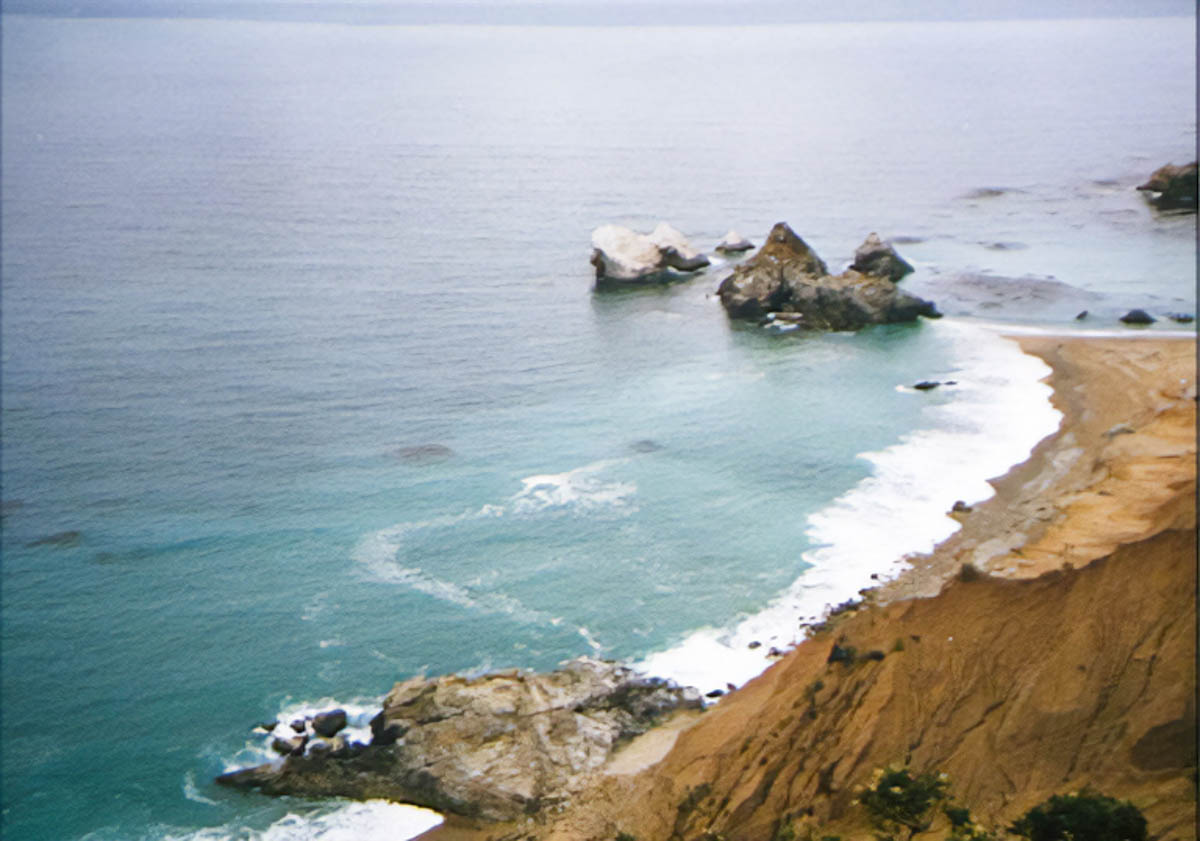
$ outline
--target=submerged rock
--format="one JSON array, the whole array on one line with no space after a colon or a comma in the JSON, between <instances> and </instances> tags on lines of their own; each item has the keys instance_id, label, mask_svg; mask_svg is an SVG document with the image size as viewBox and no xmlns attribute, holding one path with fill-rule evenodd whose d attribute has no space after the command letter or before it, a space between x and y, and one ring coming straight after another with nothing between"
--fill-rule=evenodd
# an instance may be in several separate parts
<instances>
[{"instance_id":1,"label":"submerged rock","mask_svg":"<svg viewBox=\"0 0 1200 841\"><path fill-rule=\"evenodd\" d=\"M684 235L666 223L661 223L648 235L639 234L629 229L615 225L604 225L593 231L591 240L593 249L590 261L595 268L597 283L610 282L634 282L669 279L671 270L691 272L709 265L709 259L693 249Z\"/></svg>"},{"instance_id":2,"label":"submerged rock","mask_svg":"<svg viewBox=\"0 0 1200 841\"><path fill-rule=\"evenodd\" d=\"M383 701L383 709L371 722L373 737L370 746L350 745L339 734L331 749L303 756L291 754L283 762L233 772L216 778L223 785L260 790L268 794L319 797L384 798L462 815L493 820L511 820L566 801L606 759L619 741L644 732L661 716L674 710L703 708L698 692L645 676L613 663L580 658L549 674L535 674L512 670L471 678L450 676L428 679L418 677L396 684Z\"/></svg>"},{"instance_id":3,"label":"submerged rock","mask_svg":"<svg viewBox=\"0 0 1200 841\"><path fill-rule=\"evenodd\" d=\"M935 295L941 309L949 315L984 315L994 317L1013 316L1023 318L1066 319L1077 317L1104 300L1100 294L1060 281L1053 277L1024 276L1016 277L967 272L956 274L934 275L922 279L921 293Z\"/></svg>"},{"instance_id":4,"label":"submerged rock","mask_svg":"<svg viewBox=\"0 0 1200 841\"><path fill-rule=\"evenodd\" d=\"M1157 208L1166 210L1173 209L1197 210L1197 203L1198 162L1179 166L1168 164L1156 170L1144 184L1138 186L1137 190L1151 194L1150 201Z\"/></svg>"},{"instance_id":5,"label":"submerged rock","mask_svg":"<svg viewBox=\"0 0 1200 841\"><path fill-rule=\"evenodd\" d=\"M455 453L450 447L436 443L428 443L418 445L408 446L397 449L394 453L395 457L403 462L419 465L436 463L453 457Z\"/></svg>"},{"instance_id":6,"label":"submerged rock","mask_svg":"<svg viewBox=\"0 0 1200 841\"><path fill-rule=\"evenodd\" d=\"M851 268L863 274L886 278L896 283L914 270L912 266L897 254L892 245L881 240L876 233L872 232L857 250Z\"/></svg>"},{"instance_id":7,"label":"submerged rock","mask_svg":"<svg viewBox=\"0 0 1200 841\"><path fill-rule=\"evenodd\" d=\"M829 275L826 264L787 224L781 222L774 226L765 244L752 258L738 266L717 290L728 315L737 318L762 319L772 313L771 322L782 320L819 330L856 330L869 324L913 321L919 316L936 317L940 315L932 303L901 291L889 277L865 274L853 268L837 276Z\"/></svg>"},{"instance_id":8,"label":"submerged rock","mask_svg":"<svg viewBox=\"0 0 1200 841\"><path fill-rule=\"evenodd\" d=\"M49 546L61 548L70 548L79 545L82 539L82 532L71 530L50 535L33 541L26 544L26 548L31 548L45 546Z\"/></svg>"}]
</instances>

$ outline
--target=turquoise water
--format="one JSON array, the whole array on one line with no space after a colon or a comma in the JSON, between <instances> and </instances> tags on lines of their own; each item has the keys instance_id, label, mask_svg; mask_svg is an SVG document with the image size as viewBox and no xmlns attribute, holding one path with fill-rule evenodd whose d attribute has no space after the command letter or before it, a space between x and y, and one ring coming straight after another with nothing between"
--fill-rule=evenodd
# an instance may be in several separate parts
<instances>
[{"instance_id":1,"label":"turquoise water","mask_svg":"<svg viewBox=\"0 0 1200 841\"><path fill-rule=\"evenodd\" d=\"M374 704L393 681L412 675L515 665L542 668L590 652L689 675L694 652L707 652L706 681L744 680L744 634L777 635L947 529L943 511L1024 455L1053 425L1039 368L971 317L827 336L779 335L728 323L713 293L726 266L669 287L603 294L591 290L589 231L610 221L646 229L666 218L707 249L731 226L755 240L785 218L835 267L872 231L924 240L900 248L919 268L907 283L918 293L953 271L1048 275L1095 293L1099 323L1134 305L1194 312L1194 217L1157 216L1130 188L1161 163L1191 156L1195 140L1192 20L710 28L611 28L365 27L208 21L57 20L3 17L3 816L5 837L36 839L373 837L408 819L393 809L273 801L216 790L212 775L261 755L250 726L306 704ZM1049 309L1007 315L1031 324L1075 325ZM921 394L904 387L922 379L958 379L960 387Z\"/></svg>"}]
</instances>

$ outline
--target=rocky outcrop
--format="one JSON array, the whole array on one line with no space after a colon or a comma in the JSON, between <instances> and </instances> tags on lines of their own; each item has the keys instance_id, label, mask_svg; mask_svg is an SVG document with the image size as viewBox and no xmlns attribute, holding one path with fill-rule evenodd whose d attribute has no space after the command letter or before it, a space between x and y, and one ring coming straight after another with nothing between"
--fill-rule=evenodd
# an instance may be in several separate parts
<instances>
[{"instance_id":1,"label":"rocky outcrop","mask_svg":"<svg viewBox=\"0 0 1200 841\"><path fill-rule=\"evenodd\" d=\"M1136 189L1150 194L1150 202L1159 209L1180 209L1197 210L1198 162L1179 166L1168 164L1155 171L1146 182Z\"/></svg>"},{"instance_id":2,"label":"rocky outcrop","mask_svg":"<svg viewBox=\"0 0 1200 841\"><path fill-rule=\"evenodd\" d=\"M864 273L852 268L839 275L830 275L824 262L787 224L781 222L774 226L765 244L751 259L735 268L734 272L718 287L721 301L729 315L736 318L761 319L771 313L788 314L788 320L807 329L826 330L855 330L870 324L912 321L921 316L938 317L939 313L931 302L901 291L889 277Z\"/></svg>"},{"instance_id":3,"label":"rocky outcrop","mask_svg":"<svg viewBox=\"0 0 1200 841\"><path fill-rule=\"evenodd\" d=\"M949 774L953 794L984 826L1001 827L1052 795L1091 787L1144 808L1155 838L1185 841L1196 838L1195 568L1196 535L1192 524L1128 546L1080 570L1068 568L1021 582L963 574L938 597L865 610L795 648L781 663L724 699L677 739L670 753L654 768L631 780L609 777L545 830L524 836L549 841L630 836L642 839L722 839L744 841L833 836L856 840L875 837L856 798L875 770L889 765ZM943 817L926 838L948 837Z\"/></svg>"},{"instance_id":4,"label":"rocky outcrop","mask_svg":"<svg viewBox=\"0 0 1200 841\"><path fill-rule=\"evenodd\" d=\"M472 678L448 676L433 679L415 678L396 684L383 701L383 710L371 722L373 737L369 745L336 744L335 749L288 755L282 762L236 771L217 778L220 784L278 795L321 797L384 798L469 817L508 821L566 801L606 760L618 742L648 730L662 715L681 709L702 707L698 693L658 679L646 678L613 663L581 658L545 675L510 670Z\"/></svg>"},{"instance_id":5,"label":"rocky outcrop","mask_svg":"<svg viewBox=\"0 0 1200 841\"><path fill-rule=\"evenodd\" d=\"M857 250L851 268L863 274L886 278L897 283L905 276L913 272L913 267L899 255L890 244L882 241L873 231Z\"/></svg>"},{"instance_id":6,"label":"rocky outcrop","mask_svg":"<svg viewBox=\"0 0 1200 841\"><path fill-rule=\"evenodd\" d=\"M639 234L625 227L614 225L604 225L592 232L593 251L590 261L595 268L597 283L612 282L634 282L670 279L671 271L692 272L709 265L708 258L693 249L684 235L666 223L661 223L648 235Z\"/></svg>"}]
</instances>

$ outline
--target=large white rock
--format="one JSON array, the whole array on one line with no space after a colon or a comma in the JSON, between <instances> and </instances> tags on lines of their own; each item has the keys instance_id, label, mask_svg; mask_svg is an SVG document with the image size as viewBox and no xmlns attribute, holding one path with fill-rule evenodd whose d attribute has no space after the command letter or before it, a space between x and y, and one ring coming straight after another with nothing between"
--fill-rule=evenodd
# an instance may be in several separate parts
<instances>
[{"instance_id":1,"label":"large white rock","mask_svg":"<svg viewBox=\"0 0 1200 841\"><path fill-rule=\"evenodd\" d=\"M693 249L683 234L665 222L659 224L650 235L644 235L618 225L604 225L593 231L591 264L596 268L596 280L621 281L626 282L650 279L660 275L668 269L693 271L709 264L708 258Z\"/></svg>"},{"instance_id":2,"label":"large white rock","mask_svg":"<svg viewBox=\"0 0 1200 841\"><path fill-rule=\"evenodd\" d=\"M750 250L754 248L753 244L748 240L743 237L736 230L731 229L715 247L717 251L725 253L730 252L741 252Z\"/></svg>"},{"instance_id":3,"label":"large white rock","mask_svg":"<svg viewBox=\"0 0 1200 841\"><path fill-rule=\"evenodd\" d=\"M641 279L662 270L662 253L659 247L648 237L621 226L608 224L594 230L591 239L593 250L591 261L596 268L598 280L605 279L631 281Z\"/></svg>"}]
</instances>

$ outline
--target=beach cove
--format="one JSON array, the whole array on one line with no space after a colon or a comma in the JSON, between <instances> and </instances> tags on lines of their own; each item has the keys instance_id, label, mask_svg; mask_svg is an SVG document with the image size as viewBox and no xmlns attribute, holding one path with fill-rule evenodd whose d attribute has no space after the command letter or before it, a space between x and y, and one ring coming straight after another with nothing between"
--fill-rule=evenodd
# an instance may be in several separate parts
<instances>
[{"instance_id":1,"label":"beach cove","mask_svg":"<svg viewBox=\"0 0 1200 841\"><path fill-rule=\"evenodd\" d=\"M763 674L700 717L681 716L660 735L653 731L615 754L608 768L567 812L514 825L477 827L457 818L421 837L425 841L493 838L602 839L624 832L643 839L711 835L740 840L776 837L780 830L870 838L870 828L853 798L878 767L904 764L948 772L958 795L983 825L1001 827L1052 794L1088 787L1130 800L1146 813L1153 838L1195 839L1196 346L1193 338L1022 336L1021 347L1051 364L1056 404L1064 409L1063 425L1022 463L994 482L997 494L964 515L964 528L851 611L843 612ZM846 667L829 657L830 645L888 654ZM981 562L978 552L996 545L1007 541L1006 553ZM1078 548L1079 555L1045 550L1056 542Z\"/></svg>"},{"instance_id":2,"label":"beach cove","mask_svg":"<svg viewBox=\"0 0 1200 841\"><path fill-rule=\"evenodd\" d=\"M795 668L765 670L825 609L844 604L848 634L875 614L850 610L869 586L892 609L910 595L932 595L969 560L986 573L1037 574L1066 557L1081 577L1140 535L1174 533L1182 442L1174 383L1144 391L1184 359L1163 352L1195 310L1195 215L1156 209L1137 188L1161 165L1195 157L1194 12L1159 18L709 26L373 26L298 21L13 15L3 14L0 514L3 835L38 841L198 841L409 837L440 819L401 804L250 796L214 784L217 775L279 757L265 730L341 707L351 741L366 741L389 686L421 676L546 673L579 656L606 658L723 695L676 742L681 749ZM943 319L822 334L728 318L718 288L745 256L715 251L731 227L758 245L783 220L839 275L873 231L915 268L900 288L939 306ZM588 234L608 223L649 232L663 220L685 235L711 264L681 282L597 290ZM634 753L613 758L623 780L663 753L673 730L652 730ZM1122 400L1111 413L1072 409L1077 384L1096 379ZM833 675L899 671L893 642L862 639L886 656ZM1070 365L1111 342L1106 375L1076 375ZM1041 501L1049 464L1062 471L1061 505ZM910 562L956 534L925 575ZM1016 342L1060 342L1064 350L1031 356ZM1138 328L1118 320L1136 307L1158 319ZM1147 805L1156 826L1169 826L1170 808ZM722 821L715 799L695 816Z\"/></svg>"}]
</instances>

